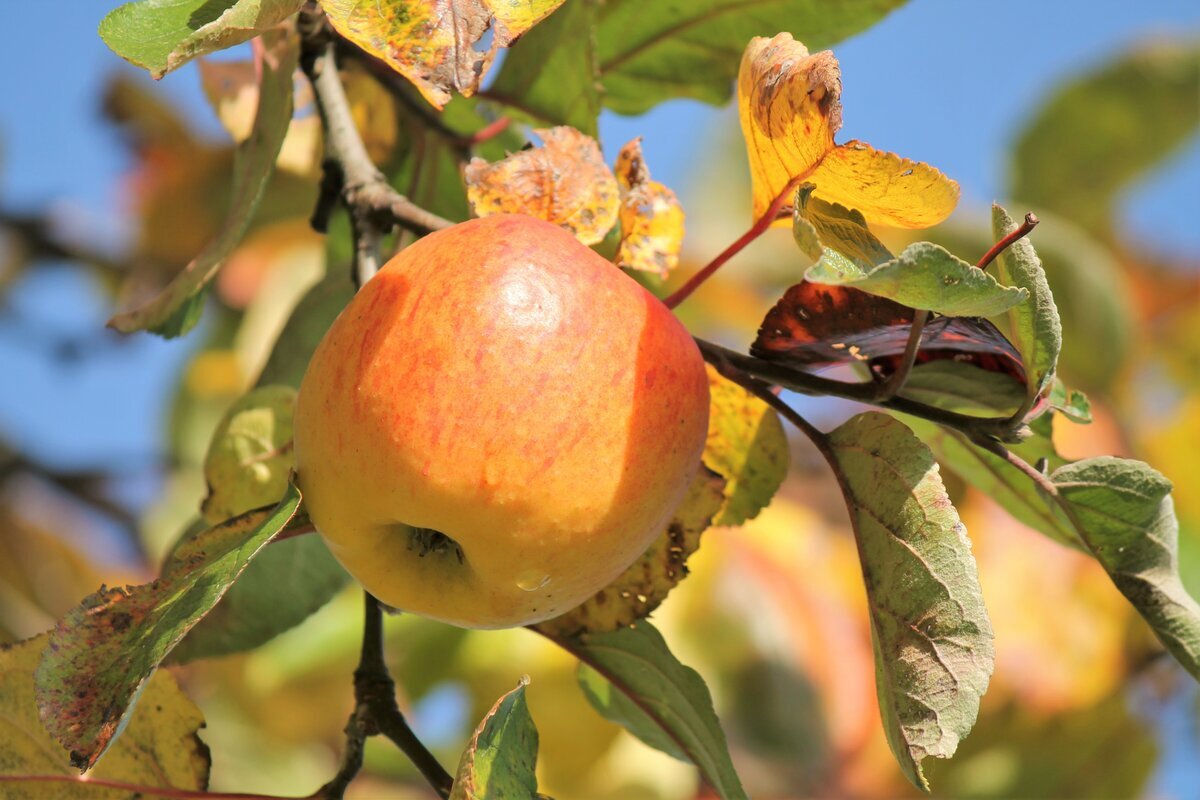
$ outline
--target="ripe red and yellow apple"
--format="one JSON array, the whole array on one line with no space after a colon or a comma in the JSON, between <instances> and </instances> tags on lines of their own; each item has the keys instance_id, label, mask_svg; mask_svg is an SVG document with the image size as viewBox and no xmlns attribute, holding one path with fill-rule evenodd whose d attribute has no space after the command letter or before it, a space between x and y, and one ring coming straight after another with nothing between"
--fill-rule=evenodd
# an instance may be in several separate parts
<instances>
[{"instance_id":1,"label":"ripe red and yellow apple","mask_svg":"<svg viewBox=\"0 0 1200 800\"><path fill-rule=\"evenodd\" d=\"M695 475L706 438L709 389L702 358L688 333L664 305L630 278L557 226L526 216L503 215L470 221L430 235L402 251L363 287L334 323L312 358L299 393L295 422L296 467L307 510L336 557L367 590L389 605L459 625L485 628L523 625L556 616L586 600L620 574L661 534Z\"/></svg>"}]
</instances>

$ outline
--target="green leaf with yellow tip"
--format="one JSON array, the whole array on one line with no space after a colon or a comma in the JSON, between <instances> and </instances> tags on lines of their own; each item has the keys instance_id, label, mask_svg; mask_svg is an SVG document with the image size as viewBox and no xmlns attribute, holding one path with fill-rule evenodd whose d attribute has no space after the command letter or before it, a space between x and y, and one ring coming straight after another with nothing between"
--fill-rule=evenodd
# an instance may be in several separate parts
<instances>
[{"instance_id":1,"label":"green leaf with yellow tip","mask_svg":"<svg viewBox=\"0 0 1200 800\"><path fill-rule=\"evenodd\" d=\"M499 800L535 798L537 794L536 766L538 746L538 734L525 699L525 689L530 680L524 676L516 688L502 696L493 706L475 731L461 758L450 795L448 800Z\"/></svg>"},{"instance_id":2,"label":"green leaf with yellow tip","mask_svg":"<svg viewBox=\"0 0 1200 800\"><path fill-rule=\"evenodd\" d=\"M710 411L708 437L702 458L703 464L726 479L725 504L712 523L719 526L739 525L755 517L767 506L786 476L790 463L790 453L787 440L777 413L743 388L719 375L712 366L708 366L710 390Z\"/></svg>"},{"instance_id":3,"label":"green leaf with yellow tip","mask_svg":"<svg viewBox=\"0 0 1200 800\"><path fill-rule=\"evenodd\" d=\"M255 388L240 398L228 409L215 430L203 464L208 493L200 509L208 523L214 524L250 510L273 504L285 493L294 459L292 453L292 429L297 391L290 386L272 385Z\"/></svg>"},{"instance_id":4,"label":"green leaf with yellow tip","mask_svg":"<svg viewBox=\"0 0 1200 800\"><path fill-rule=\"evenodd\" d=\"M209 749L197 736L205 721L199 709L187 698L170 672L154 674L141 691L142 704L128 720L120 739L110 749L104 761L87 777L170 789L201 791L207 787L210 764ZM11 776L28 775L72 777L75 772L67 754L43 727L35 697L33 675L51 637L46 633L28 640L0 646L0 768L0 795L8 800L90 800L102 796L116 796L87 783L11 781Z\"/></svg>"}]
</instances>

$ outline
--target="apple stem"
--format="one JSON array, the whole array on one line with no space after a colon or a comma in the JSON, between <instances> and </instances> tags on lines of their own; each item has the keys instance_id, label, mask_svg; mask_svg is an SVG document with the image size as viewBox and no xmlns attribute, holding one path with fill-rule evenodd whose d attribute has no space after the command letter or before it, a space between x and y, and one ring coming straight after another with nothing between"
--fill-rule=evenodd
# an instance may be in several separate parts
<instances>
[{"instance_id":1,"label":"apple stem","mask_svg":"<svg viewBox=\"0 0 1200 800\"><path fill-rule=\"evenodd\" d=\"M1017 241L1026 236L1041 222L1033 212L1025 214L1024 222L1017 228L997 242L986 252L976 265L980 270L985 270L998 255Z\"/></svg>"},{"instance_id":2,"label":"apple stem","mask_svg":"<svg viewBox=\"0 0 1200 800\"><path fill-rule=\"evenodd\" d=\"M395 685L384 660L384 638L382 609L378 599L364 591L364 633L359 665L354 673L355 707L345 727L346 745L338 773L313 796L328 799L340 798L363 765L365 741L368 737L383 734L405 753L441 798L449 798L453 783L453 778L410 728L396 701Z\"/></svg>"},{"instance_id":3,"label":"apple stem","mask_svg":"<svg viewBox=\"0 0 1200 800\"><path fill-rule=\"evenodd\" d=\"M776 197L768 208L755 222L752 227L730 245L673 293L662 301L670 309L674 309L685 300L714 273L722 266L765 232L779 217L784 207L795 191L796 187L807 177L808 172L792 179Z\"/></svg>"}]
</instances>

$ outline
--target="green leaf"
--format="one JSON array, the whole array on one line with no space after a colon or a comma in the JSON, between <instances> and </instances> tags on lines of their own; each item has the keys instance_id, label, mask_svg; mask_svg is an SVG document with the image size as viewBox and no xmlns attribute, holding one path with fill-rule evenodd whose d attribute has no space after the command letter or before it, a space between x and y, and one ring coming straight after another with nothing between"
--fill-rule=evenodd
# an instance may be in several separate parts
<instances>
[{"instance_id":1,"label":"green leaf","mask_svg":"<svg viewBox=\"0 0 1200 800\"><path fill-rule=\"evenodd\" d=\"M763 402L736 384L720 376L710 366L709 371L710 395L710 412L708 436L702 459L705 466L725 478L725 504L711 524L721 526L735 526L755 517L768 505L785 478L790 464L790 450L778 414Z\"/></svg>"},{"instance_id":2,"label":"green leaf","mask_svg":"<svg viewBox=\"0 0 1200 800\"><path fill-rule=\"evenodd\" d=\"M753 36L773 36L781 31L793 31L811 51L819 50L872 26L904 0L688 0L684 2L646 2L642 0L611 0L602 4L595 34L600 79L604 88L604 105L622 114L639 115L666 99L687 97L722 106L728 100L744 48ZM564 42L563 47L580 47L579 42Z\"/></svg>"},{"instance_id":3,"label":"green leaf","mask_svg":"<svg viewBox=\"0 0 1200 800\"><path fill-rule=\"evenodd\" d=\"M1115 205L1121 191L1188 143L1200 126L1200 49L1195 40L1181 37L1172 40L1156 37L1058 89L1017 139L1013 164L1012 195L1039 208L1046 207L1080 223L1101 238L1111 238Z\"/></svg>"},{"instance_id":4,"label":"green leaf","mask_svg":"<svg viewBox=\"0 0 1200 800\"><path fill-rule=\"evenodd\" d=\"M1025 289L1002 285L990 274L958 258L938 245L927 242L918 242L908 246L898 257L866 270L835 250L827 249L815 265L806 271L806 279L814 283L848 286L896 301L900 304L949 316L969 316L984 317L999 314L1025 301L1030 295Z\"/></svg>"},{"instance_id":5,"label":"green leaf","mask_svg":"<svg viewBox=\"0 0 1200 800\"><path fill-rule=\"evenodd\" d=\"M1056 378L1053 383L1048 398L1048 402L1051 408L1055 409L1074 422L1081 424L1088 424L1092 422L1090 402L1084 393L1068 389L1062 381Z\"/></svg>"},{"instance_id":6,"label":"green leaf","mask_svg":"<svg viewBox=\"0 0 1200 800\"><path fill-rule=\"evenodd\" d=\"M350 577L330 553L323 539L317 533L286 539L260 551L212 610L191 629L170 655L172 663L186 663L197 659L215 657L254 649L301 623L328 603L350 581Z\"/></svg>"},{"instance_id":7,"label":"green leaf","mask_svg":"<svg viewBox=\"0 0 1200 800\"><path fill-rule=\"evenodd\" d=\"M858 544L870 610L879 702L888 741L906 776L919 788L929 789L920 764L927 757L949 758L973 726L994 665L992 634L967 533L948 497L931 452L899 420L873 411L852 418L827 436L832 465L839 476Z\"/></svg>"},{"instance_id":8,"label":"green leaf","mask_svg":"<svg viewBox=\"0 0 1200 800\"><path fill-rule=\"evenodd\" d=\"M801 250L814 260L820 259L827 248L838 252L864 271L869 271L876 266L892 260L894 256L871 232L861 212L813 197L814 185L806 183L799 187L793 213L793 235Z\"/></svg>"},{"instance_id":9,"label":"green leaf","mask_svg":"<svg viewBox=\"0 0 1200 800\"><path fill-rule=\"evenodd\" d=\"M1062 498L1069 504L1080 535L1109 574L1116 586L1152 627L1165 646L1194 678L1200 679L1200 605L1188 593L1180 580L1178 560L1178 523L1170 496L1171 484L1164 476L1144 463L1110 456L1072 463L1055 470L1050 477Z\"/></svg>"},{"instance_id":10,"label":"green leaf","mask_svg":"<svg viewBox=\"0 0 1200 800\"><path fill-rule=\"evenodd\" d=\"M986 370L969 363L946 359L938 359L913 366L901 392L903 396L935 407L958 413L987 417L1008 416L1015 413L1025 399L1025 386L1008 374Z\"/></svg>"},{"instance_id":11,"label":"green leaf","mask_svg":"<svg viewBox=\"0 0 1200 800\"><path fill-rule=\"evenodd\" d=\"M682 755L697 766L705 780L722 798L747 798L731 762L725 737L716 716L708 689L700 675L676 659L657 630L647 622L641 621L630 627L608 633L553 640L607 680L615 690L625 695L629 703L606 703L595 706L601 714L623 725L634 735L654 747L660 747L667 738L672 744L665 752L677 756ZM604 700L612 695L584 688L588 697Z\"/></svg>"},{"instance_id":12,"label":"green leaf","mask_svg":"<svg viewBox=\"0 0 1200 800\"><path fill-rule=\"evenodd\" d=\"M142 686L186 633L209 612L258 551L293 520L300 506L300 492L291 487L276 509L251 512L205 531L180 547L161 577L151 583L126 589L102 587L66 615L51 634L50 644L36 672L37 701L46 730L71 751L71 763L82 770L93 766L114 739L133 708Z\"/></svg>"},{"instance_id":13,"label":"green leaf","mask_svg":"<svg viewBox=\"0 0 1200 800\"><path fill-rule=\"evenodd\" d=\"M1003 459L974 445L962 433L919 419L906 417L905 422L933 451L938 461L983 494L999 504L1019 522L1066 546L1081 550L1085 547L1061 509L1047 500L1037 487L1026 475ZM1011 448L1032 464L1045 454L1044 449L1053 447L1048 437L1040 436ZM1055 466L1063 460L1054 458Z\"/></svg>"},{"instance_id":14,"label":"green leaf","mask_svg":"<svg viewBox=\"0 0 1200 800\"><path fill-rule=\"evenodd\" d=\"M675 740L649 715L638 707L636 703L593 668L580 662L577 672L577 679L581 689L589 702L604 718L623 727L644 743L683 762L692 763L690 759Z\"/></svg>"},{"instance_id":15,"label":"green leaf","mask_svg":"<svg viewBox=\"0 0 1200 800\"><path fill-rule=\"evenodd\" d=\"M1027 376L1027 399L1022 411L1030 409L1053 377L1062 343L1060 319L1040 261L1027 235L1006 248L995 260L993 267L1000 282L1028 290L1029 296L1026 301L1009 309L1007 315L1011 331L1011 338L1022 358ZM1001 206L993 204L993 233L997 242L1014 231L1019 227Z\"/></svg>"},{"instance_id":16,"label":"green leaf","mask_svg":"<svg viewBox=\"0 0 1200 800\"><path fill-rule=\"evenodd\" d=\"M200 507L209 524L215 524L250 510L274 503L284 494L294 460L292 454L292 432L296 390L289 386L271 385L255 388L234 402L223 416L214 432L205 458L204 470L208 493Z\"/></svg>"},{"instance_id":17,"label":"green leaf","mask_svg":"<svg viewBox=\"0 0 1200 800\"><path fill-rule=\"evenodd\" d=\"M601 105L601 96L596 57L594 28L597 16L596 0L575 0L563 6L524 36L509 52L494 83L487 90L487 98L503 103L539 125L569 125L592 137L598 137L598 121Z\"/></svg>"},{"instance_id":18,"label":"green leaf","mask_svg":"<svg viewBox=\"0 0 1200 800\"><path fill-rule=\"evenodd\" d=\"M298 10L304 0L138 0L120 6L109 13L99 25L99 35L111 49L127 61L146 69L157 79L197 57L234 46L260 35Z\"/></svg>"},{"instance_id":19,"label":"green leaf","mask_svg":"<svg viewBox=\"0 0 1200 800\"><path fill-rule=\"evenodd\" d=\"M330 259L325 278L308 291L296 306L280 334L258 380L257 385L282 384L298 388L312 354L334 320L354 295L355 289L350 277L349 262L343 263Z\"/></svg>"},{"instance_id":20,"label":"green leaf","mask_svg":"<svg viewBox=\"0 0 1200 800\"><path fill-rule=\"evenodd\" d=\"M826 47L870 27L905 0L695 0L645 3L638 0L572 0L527 34L508 55L494 86L487 90L487 95L545 123L571 125L593 136L600 103L622 114L639 115L667 99L690 98L721 106L729 100L743 50L752 37L793 30L812 51Z\"/></svg>"},{"instance_id":21,"label":"green leaf","mask_svg":"<svg viewBox=\"0 0 1200 800\"><path fill-rule=\"evenodd\" d=\"M153 676L143 688L141 705L129 720L120 740L109 750L107 757L88 777L180 790L203 790L207 787L210 765L209 749L197 736L205 721L200 711L187 697L171 674L164 671ZM66 752L49 736L38 715L33 676L51 635L45 634L10 645L0 645L0 766L0 794L7 800L95 800L100 797L116 797L93 784L58 782L35 783L5 782L2 776L31 775L75 777Z\"/></svg>"},{"instance_id":22,"label":"green leaf","mask_svg":"<svg viewBox=\"0 0 1200 800\"><path fill-rule=\"evenodd\" d=\"M524 697L529 680L525 675L515 689L502 696L491 709L477 728L461 758L449 800L506 800L510 798L535 798L537 787L535 771L538 747L538 734Z\"/></svg>"},{"instance_id":23,"label":"green leaf","mask_svg":"<svg viewBox=\"0 0 1200 800\"><path fill-rule=\"evenodd\" d=\"M157 297L141 307L114 316L109 322L109 326L126 333L146 329L168 338L185 334L199 319L199 297L249 227L271 175L292 115L293 105L293 74L299 54L298 40L288 34L271 32L263 36L264 45L259 62L262 74L256 115L252 135L235 150L232 197L220 230L199 255L186 266Z\"/></svg>"}]
</instances>

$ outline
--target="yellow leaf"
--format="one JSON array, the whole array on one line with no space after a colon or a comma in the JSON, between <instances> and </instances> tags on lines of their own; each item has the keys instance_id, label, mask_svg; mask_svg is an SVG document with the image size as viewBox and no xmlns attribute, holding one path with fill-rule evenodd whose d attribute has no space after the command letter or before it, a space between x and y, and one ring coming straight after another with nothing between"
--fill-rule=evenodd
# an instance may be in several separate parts
<instances>
[{"instance_id":1,"label":"yellow leaf","mask_svg":"<svg viewBox=\"0 0 1200 800\"><path fill-rule=\"evenodd\" d=\"M621 197L620 213L621 235L616 262L620 267L650 272L666 277L677 265L684 236L684 212L674 192L661 183L651 180L641 152L641 138L637 137L626 144L618 154L615 170Z\"/></svg>"},{"instance_id":2,"label":"yellow leaf","mask_svg":"<svg viewBox=\"0 0 1200 800\"><path fill-rule=\"evenodd\" d=\"M556 9L565 0L320 0L327 17L338 32L368 52L382 59L412 82L432 105L440 109L451 99L451 90L456 89L466 97L473 94L488 71L498 49L509 46L521 35ZM490 30L495 32L491 44L486 50L476 48Z\"/></svg>"},{"instance_id":3,"label":"yellow leaf","mask_svg":"<svg viewBox=\"0 0 1200 800\"><path fill-rule=\"evenodd\" d=\"M491 165L481 158L472 159L465 171L468 196L475 215L482 217L505 213L524 214L554 223L569 231L585 244L591 245L601 241L616 221L618 212L618 187L616 179L603 160L599 146L595 140L568 126L533 131L543 140L543 146L521 151Z\"/></svg>"},{"instance_id":4,"label":"yellow leaf","mask_svg":"<svg viewBox=\"0 0 1200 800\"><path fill-rule=\"evenodd\" d=\"M101 779L150 786L203 791L207 785L209 769L208 749L196 735L204 723L199 709L186 697L170 673L161 669L145 684L139 704L127 727L88 777L97 783ZM33 675L49 637L44 634L14 645L0 647L0 743L0 776L31 775L78 777L78 771L71 767L68 752L47 733L40 720L35 700ZM78 800L119 796L90 782L1 782L0 795L9 800Z\"/></svg>"},{"instance_id":5,"label":"yellow leaf","mask_svg":"<svg viewBox=\"0 0 1200 800\"><path fill-rule=\"evenodd\" d=\"M931 166L877 150L857 140L838 146L833 137L842 124L840 67L830 51L811 54L787 32L770 39L755 37L744 53L738 77L739 114L750 161L755 219L760 218L781 193L802 180L814 183L816 196L861 211L868 221L904 228L925 228L942 221L953 211L958 199L958 185Z\"/></svg>"},{"instance_id":6,"label":"yellow leaf","mask_svg":"<svg viewBox=\"0 0 1200 800\"><path fill-rule=\"evenodd\" d=\"M398 136L398 126L394 96L359 65L352 62L342 72L343 81L355 124L372 161L376 163L384 163L390 157Z\"/></svg>"}]
</instances>

